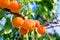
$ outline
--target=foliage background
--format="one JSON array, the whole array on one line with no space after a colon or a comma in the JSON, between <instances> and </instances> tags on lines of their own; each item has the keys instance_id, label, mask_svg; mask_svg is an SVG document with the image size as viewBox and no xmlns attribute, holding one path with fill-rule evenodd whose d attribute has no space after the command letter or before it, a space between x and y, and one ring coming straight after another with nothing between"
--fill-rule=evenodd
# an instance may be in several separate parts
<instances>
[{"instance_id":1,"label":"foliage background","mask_svg":"<svg viewBox=\"0 0 60 40\"><path fill-rule=\"evenodd\" d=\"M41 35L37 33L37 31L36 30L31 33L27 34L25 38L23 37L23 35L22 35L17 31L18 29L14 28L13 24L12 24L12 19L13 19L13 17L15 17L17 15L11 14L11 13L3 9L0 9L0 40L17 40L17 39L19 40L20 39L20 40L37 40L38 39L38 40L60 40L59 38L60 38L60 37L54 28L55 27L58 20L57 20L57 16L56 16L57 14L56 13L58 13L58 10L59 8L57 7L58 9L55 9L56 6L58 5L58 2L56 0L54 1L54 0L36 0L34 1L34 0L18 0L18 2L20 2L22 6L21 10L19 12L20 14L23 14L25 18L28 18L28 19L34 19L35 21L36 19L40 21L41 25L44 25L47 26L47 30L50 29L53 31L53 33L51 33L47 31L49 33L44 35ZM48 28L49 25L51 28ZM53 20L56 20L56 21L53 21ZM19 39L17 38L20 37ZM53 11L55 11L54 13ZM53 27L51 27L53 25ZM39 37L37 38L37 36ZM51 36L50 38L49 36ZM51 24L53 24L51 25ZM57 36L59 36L57 37ZM56 2L55 2L56 1ZM38 35L39 35L39 36Z\"/></svg>"}]
</instances>

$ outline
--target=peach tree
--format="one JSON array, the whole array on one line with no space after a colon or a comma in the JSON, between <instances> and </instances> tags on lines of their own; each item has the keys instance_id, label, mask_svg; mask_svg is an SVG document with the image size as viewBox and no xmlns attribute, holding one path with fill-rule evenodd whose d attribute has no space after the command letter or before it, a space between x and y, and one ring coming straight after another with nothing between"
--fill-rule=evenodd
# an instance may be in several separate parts
<instances>
[{"instance_id":1,"label":"peach tree","mask_svg":"<svg viewBox=\"0 0 60 40\"><path fill-rule=\"evenodd\" d=\"M52 0L0 0L0 36L3 37L3 40L38 40L38 38L42 35L43 35L43 36L48 35L46 31L46 30L45 26L49 23L55 18L55 14L53 13L52 12L53 8L54 10L54 1ZM39 40L43 40L41 39L39 39ZM42 38L43 38L44 37L42 37ZM46 39L45 38L45 40L46 40ZM47 38L47 40L48 40L48 39Z\"/></svg>"}]
</instances>

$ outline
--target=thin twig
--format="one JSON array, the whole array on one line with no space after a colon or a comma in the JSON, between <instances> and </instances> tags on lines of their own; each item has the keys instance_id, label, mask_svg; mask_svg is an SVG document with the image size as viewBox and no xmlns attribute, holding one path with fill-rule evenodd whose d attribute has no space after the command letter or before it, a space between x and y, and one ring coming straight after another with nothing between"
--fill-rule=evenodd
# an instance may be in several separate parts
<instances>
[{"instance_id":1,"label":"thin twig","mask_svg":"<svg viewBox=\"0 0 60 40\"><path fill-rule=\"evenodd\" d=\"M46 29L49 29L55 27L60 27L60 24L55 24L55 26L46 27Z\"/></svg>"}]
</instances>

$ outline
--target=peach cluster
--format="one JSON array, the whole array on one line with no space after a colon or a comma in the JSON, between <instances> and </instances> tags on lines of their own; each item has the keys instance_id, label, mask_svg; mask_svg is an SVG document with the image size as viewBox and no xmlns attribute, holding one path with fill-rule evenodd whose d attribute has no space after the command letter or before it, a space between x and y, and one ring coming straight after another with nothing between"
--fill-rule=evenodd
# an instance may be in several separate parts
<instances>
[{"instance_id":1,"label":"peach cluster","mask_svg":"<svg viewBox=\"0 0 60 40\"><path fill-rule=\"evenodd\" d=\"M35 29L37 28L38 33L43 35L44 34L46 33L46 30L44 26L42 24L41 26L38 20L26 19L24 20L20 17L16 17L13 19L13 23L14 27L19 28L20 33L23 35L24 35L28 34L29 30L31 32Z\"/></svg>"}]
</instances>

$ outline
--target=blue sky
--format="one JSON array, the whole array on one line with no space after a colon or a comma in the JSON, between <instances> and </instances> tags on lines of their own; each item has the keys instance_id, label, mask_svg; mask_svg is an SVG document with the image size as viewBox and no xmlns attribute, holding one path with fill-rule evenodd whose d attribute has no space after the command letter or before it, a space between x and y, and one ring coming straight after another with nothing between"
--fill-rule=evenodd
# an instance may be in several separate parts
<instances>
[{"instance_id":1,"label":"blue sky","mask_svg":"<svg viewBox=\"0 0 60 40\"><path fill-rule=\"evenodd\" d=\"M58 17L57 18L59 21L60 19L60 0L59 0L58 4L54 7L54 9L56 12ZM50 29L47 29L48 34L49 33L52 33L53 35L55 29L56 31L60 36L60 26L56 27ZM59 23L60 25L60 20ZM54 25L56 24L51 24Z\"/></svg>"}]
</instances>

